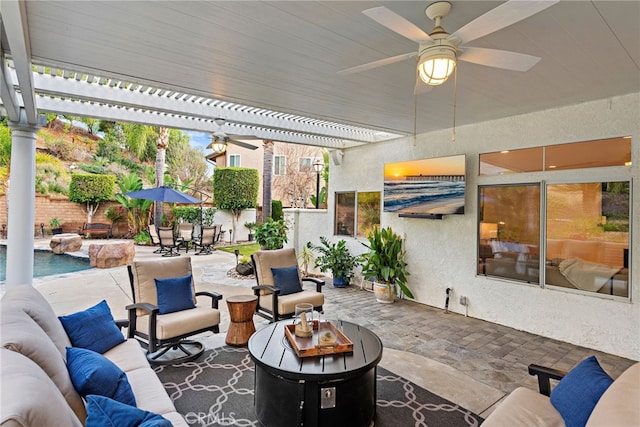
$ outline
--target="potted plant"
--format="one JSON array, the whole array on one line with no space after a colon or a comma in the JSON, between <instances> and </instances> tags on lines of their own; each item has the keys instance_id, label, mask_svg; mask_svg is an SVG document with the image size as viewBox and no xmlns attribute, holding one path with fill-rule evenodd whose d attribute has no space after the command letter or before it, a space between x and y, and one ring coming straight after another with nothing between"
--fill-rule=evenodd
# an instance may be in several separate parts
<instances>
[{"instance_id":1,"label":"potted plant","mask_svg":"<svg viewBox=\"0 0 640 427\"><path fill-rule=\"evenodd\" d=\"M62 234L62 224L60 220L56 217L54 217L49 220L49 224L53 235Z\"/></svg>"},{"instance_id":2,"label":"potted plant","mask_svg":"<svg viewBox=\"0 0 640 427\"><path fill-rule=\"evenodd\" d=\"M287 241L287 237L286 233L288 228L283 219L275 221L272 218L268 218L267 221L259 225L255 229L255 236L256 242L260 245L263 250L273 250L282 248Z\"/></svg>"},{"instance_id":3,"label":"potted plant","mask_svg":"<svg viewBox=\"0 0 640 427\"><path fill-rule=\"evenodd\" d=\"M373 281L374 292L376 296L377 301L385 303L392 303L395 299L397 285L407 297L413 298L413 294L407 286L407 277L409 273L407 270L407 264L404 259L405 253L402 247L402 238L391 230L391 226L381 230L379 227L375 227L367 236L368 242L362 244L370 250L362 256L363 261L362 273L364 277Z\"/></svg>"},{"instance_id":4,"label":"potted plant","mask_svg":"<svg viewBox=\"0 0 640 427\"><path fill-rule=\"evenodd\" d=\"M309 241L306 247L314 251L318 254L315 260L315 268L319 268L323 272L331 270L333 277L333 281L334 287L343 287L348 285L353 275L353 270L359 263L357 257L351 255L346 245L345 240L341 240L336 243L329 242L327 238L320 236L321 245L314 245Z\"/></svg>"},{"instance_id":5,"label":"potted plant","mask_svg":"<svg viewBox=\"0 0 640 427\"><path fill-rule=\"evenodd\" d=\"M245 222L244 226L248 229L249 229L248 240L249 241L253 241L255 236L254 233L255 227L256 229L257 223L255 222Z\"/></svg>"}]
</instances>

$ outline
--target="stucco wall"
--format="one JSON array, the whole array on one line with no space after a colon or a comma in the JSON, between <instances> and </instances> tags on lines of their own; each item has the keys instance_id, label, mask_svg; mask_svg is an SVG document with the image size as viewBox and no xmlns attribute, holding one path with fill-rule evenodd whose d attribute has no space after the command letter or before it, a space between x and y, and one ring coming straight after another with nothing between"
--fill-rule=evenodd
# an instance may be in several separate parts
<instances>
[{"instance_id":1,"label":"stucco wall","mask_svg":"<svg viewBox=\"0 0 640 427\"><path fill-rule=\"evenodd\" d=\"M640 251L640 236L639 221L632 221L631 240L631 260L632 288L630 301L618 301L517 283L476 276L477 262L477 185L512 181L514 176L478 177L478 153L621 136L632 135L632 167L625 168L606 168L524 174L517 175L518 182L538 182L542 179L550 181L634 179L632 194L634 219L640 211L640 154L640 93L471 125L457 127L455 142L451 130L418 135L415 142L412 138L345 150L342 165L331 165L329 208L322 223L315 217L309 219L310 226L298 226L298 242L317 239L318 234L332 236L335 191L381 191L383 183L383 163L466 153L467 178L466 215L450 215L441 220L399 218L396 214L382 213L381 226L389 225L406 237L407 260L411 274L409 284L419 302L444 309L446 287L454 288L449 309L460 314L466 311L458 302L462 294L468 298L468 315L541 335L634 359L640 361L640 304L640 285L634 273L640 271L639 257L633 255ZM346 238L353 249L363 250L358 240ZM299 222L306 223L306 214L301 211Z\"/></svg>"}]
</instances>

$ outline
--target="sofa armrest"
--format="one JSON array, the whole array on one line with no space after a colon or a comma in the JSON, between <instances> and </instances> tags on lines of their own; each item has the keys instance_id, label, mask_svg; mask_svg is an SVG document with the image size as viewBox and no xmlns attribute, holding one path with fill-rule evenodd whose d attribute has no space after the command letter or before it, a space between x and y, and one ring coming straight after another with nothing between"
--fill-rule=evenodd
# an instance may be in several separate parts
<instances>
[{"instance_id":1,"label":"sofa armrest","mask_svg":"<svg viewBox=\"0 0 640 427\"><path fill-rule=\"evenodd\" d=\"M565 376L567 372L555 369L534 364L530 364L528 367L528 371L530 375L538 377L538 384L540 393L546 396L550 396L551 391L551 387L550 380L561 380Z\"/></svg>"},{"instance_id":2,"label":"sofa armrest","mask_svg":"<svg viewBox=\"0 0 640 427\"><path fill-rule=\"evenodd\" d=\"M223 295L215 292L201 291L195 293L196 296L206 296L211 298L211 307L215 309L219 309L219 301L223 299Z\"/></svg>"}]
</instances>

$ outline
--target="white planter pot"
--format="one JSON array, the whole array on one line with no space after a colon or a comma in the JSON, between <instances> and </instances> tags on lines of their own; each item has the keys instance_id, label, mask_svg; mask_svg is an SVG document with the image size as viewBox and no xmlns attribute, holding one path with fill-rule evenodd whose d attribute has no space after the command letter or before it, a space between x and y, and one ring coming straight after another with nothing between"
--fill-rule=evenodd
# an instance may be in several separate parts
<instances>
[{"instance_id":1,"label":"white planter pot","mask_svg":"<svg viewBox=\"0 0 640 427\"><path fill-rule=\"evenodd\" d=\"M395 286L389 286L388 284L373 282L373 288L375 297L377 302L389 304L394 302L396 295Z\"/></svg>"}]
</instances>

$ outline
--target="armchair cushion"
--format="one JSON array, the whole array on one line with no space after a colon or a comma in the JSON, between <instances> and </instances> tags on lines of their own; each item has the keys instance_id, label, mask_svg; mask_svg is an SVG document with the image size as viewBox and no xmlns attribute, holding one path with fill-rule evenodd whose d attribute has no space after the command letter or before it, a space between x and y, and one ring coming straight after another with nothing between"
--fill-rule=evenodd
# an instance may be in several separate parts
<instances>
[{"instance_id":1,"label":"armchair cushion","mask_svg":"<svg viewBox=\"0 0 640 427\"><path fill-rule=\"evenodd\" d=\"M70 339L73 346L92 350L101 354L115 346L125 341L124 336L116 325L107 302L104 300L90 308L84 311L64 316L58 317Z\"/></svg>"},{"instance_id":2,"label":"armchair cushion","mask_svg":"<svg viewBox=\"0 0 640 427\"><path fill-rule=\"evenodd\" d=\"M282 296L303 291L300 281L299 273L297 265L289 267L277 268L271 268L275 286L280 289L280 295Z\"/></svg>"},{"instance_id":3,"label":"armchair cushion","mask_svg":"<svg viewBox=\"0 0 640 427\"><path fill-rule=\"evenodd\" d=\"M184 276L169 278L156 278L155 281L157 290L159 314L166 314L193 308L195 307L194 300L191 273Z\"/></svg>"},{"instance_id":4,"label":"armchair cushion","mask_svg":"<svg viewBox=\"0 0 640 427\"><path fill-rule=\"evenodd\" d=\"M584 426L600 398L607 389L614 381L600 366L594 355L581 362L569 372L557 385L551 393L550 397L552 405L558 410L564 420L567 427L571 427Z\"/></svg>"},{"instance_id":5,"label":"armchair cushion","mask_svg":"<svg viewBox=\"0 0 640 427\"><path fill-rule=\"evenodd\" d=\"M86 427L172 427L171 422L160 415L133 407L100 395L89 395L87 398L87 410L88 414L86 422Z\"/></svg>"},{"instance_id":6,"label":"armchair cushion","mask_svg":"<svg viewBox=\"0 0 640 427\"><path fill-rule=\"evenodd\" d=\"M72 382L75 388L82 396L86 396L94 394L102 395L111 398L127 405L136 406L136 401L132 390L125 373L112 362L100 354L93 351L81 348L72 348L67 348L67 365Z\"/></svg>"}]
</instances>

